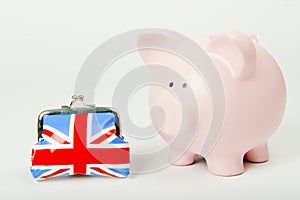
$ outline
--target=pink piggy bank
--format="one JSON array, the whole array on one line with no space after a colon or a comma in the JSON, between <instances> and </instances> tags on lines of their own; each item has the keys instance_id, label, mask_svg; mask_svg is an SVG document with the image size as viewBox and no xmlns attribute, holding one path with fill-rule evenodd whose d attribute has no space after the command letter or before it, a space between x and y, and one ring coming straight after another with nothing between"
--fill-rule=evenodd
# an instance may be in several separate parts
<instances>
[{"instance_id":1,"label":"pink piggy bank","mask_svg":"<svg viewBox=\"0 0 300 200\"><path fill-rule=\"evenodd\" d=\"M213 174L224 176L238 175L244 172L244 158L249 161L258 163L267 161L269 157L267 142L278 127L284 114L286 101L286 88L284 79L279 67L274 59L258 42L254 35L248 35L232 30L220 34L194 40L203 48L214 65L222 81L225 95L225 112L223 124L218 138L209 152L203 155L201 150L205 144L212 117L212 99L203 79L199 78L194 68L182 59L170 53L148 49L138 51L146 64L157 64L167 66L183 77L187 82L176 82L171 75L165 75L165 88L157 85L152 85L150 89L150 107L158 105L163 108L165 117L163 125L161 119L162 113L154 110L151 114L152 120L162 137L169 143L173 141L180 127L189 133L189 123L197 118L198 126L195 130L195 138L179 159L171 161L176 165L189 165L193 163L196 155L200 155L206 160L208 169ZM139 40L139 44L148 43L163 43L171 45L181 39L161 32L153 32L142 35ZM188 103L189 96L184 96L184 89L193 89L200 112ZM183 125L180 116L182 109L188 112L188 118ZM173 144L170 155L179 150ZM178 99L187 102L179 105ZM153 79L155 79L158 74L153 73Z\"/></svg>"}]
</instances>

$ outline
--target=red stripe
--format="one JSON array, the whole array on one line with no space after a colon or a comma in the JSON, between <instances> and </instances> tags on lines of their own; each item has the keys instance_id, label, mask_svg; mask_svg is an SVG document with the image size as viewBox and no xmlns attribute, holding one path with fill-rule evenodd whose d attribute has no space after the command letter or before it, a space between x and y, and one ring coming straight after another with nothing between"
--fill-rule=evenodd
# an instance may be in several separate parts
<instances>
[{"instance_id":1,"label":"red stripe","mask_svg":"<svg viewBox=\"0 0 300 200\"><path fill-rule=\"evenodd\" d=\"M67 169L60 169L51 174L44 176L40 177L43 179L55 176L56 175L64 172L68 170L69 170L69 168Z\"/></svg>"},{"instance_id":2,"label":"red stripe","mask_svg":"<svg viewBox=\"0 0 300 200\"><path fill-rule=\"evenodd\" d=\"M87 120L88 114L77 114L75 115L74 126L74 148L70 154L70 156L73 156L73 160L75 156L75 159L73 163L74 165L74 174L86 174L86 164L89 163L90 158L89 157L90 153L86 147L87 143Z\"/></svg>"},{"instance_id":3,"label":"red stripe","mask_svg":"<svg viewBox=\"0 0 300 200\"><path fill-rule=\"evenodd\" d=\"M46 135L51 138L60 143L61 144L71 144L67 141L66 141L57 135L50 131L46 129L44 129L42 133L42 134Z\"/></svg>"},{"instance_id":4,"label":"red stripe","mask_svg":"<svg viewBox=\"0 0 300 200\"><path fill-rule=\"evenodd\" d=\"M102 174L104 174L114 177L118 177L114 175L105 171L100 168L94 167L92 167L90 168Z\"/></svg>"},{"instance_id":5,"label":"red stripe","mask_svg":"<svg viewBox=\"0 0 300 200\"><path fill-rule=\"evenodd\" d=\"M108 138L112 135L116 133L116 131L117 130L113 129L108 132L109 133L104 134L93 141L92 140L91 144L99 144L104 141L104 140Z\"/></svg>"},{"instance_id":6,"label":"red stripe","mask_svg":"<svg viewBox=\"0 0 300 200\"><path fill-rule=\"evenodd\" d=\"M99 144L108 138L110 135L106 134L103 134L103 135L99 137L92 142L90 143L93 144Z\"/></svg>"},{"instance_id":7,"label":"red stripe","mask_svg":"<svg viewBox=\"0 0 300 200\"><path fill-rule=\"evenodd\" d=\"M34 158L32 161L32 165L43 165L47 166L52 165L67 165L72 164L77 165L82 163L87 164L124 164L129 163L130 159L129 152L129 147L124 148L100 148L102 149L94 148L90 148L85 151L80 151L73 149L42 149L34 150Z\"/></svg>"}]
</instances>

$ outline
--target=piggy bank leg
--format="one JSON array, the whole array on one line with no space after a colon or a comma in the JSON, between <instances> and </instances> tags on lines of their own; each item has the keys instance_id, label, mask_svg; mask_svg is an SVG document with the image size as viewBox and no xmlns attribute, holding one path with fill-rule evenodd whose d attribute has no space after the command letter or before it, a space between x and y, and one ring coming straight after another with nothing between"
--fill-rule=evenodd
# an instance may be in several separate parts
<instances>
[{"instance_id":1,"label":"piggy bank leg","mask_svg":"<svg viewBox=\"0 0 300 200\"><path fill-rule=\"evenodd\" d=\"M243 154L226 154L223 152L213 152L206 157L205 157L208 169L211 173L221 176L232 176L242 174L244 171L243 158Z\"/></svg>"},{"instance_id":2,"label":"piggy bank leg","mask_svg":"<svg viewBox=\"0 0 300 200\"><path fill-rule=\"evenodd\" d=\"M183 166L189 165L193 163L194 163L195 157L195 153L188 152L188 151L183 153L178 151L179 150L173 149L172 148L169 158L170 162L174 165Z\"/></svg>"},{"instance_id":3,"label":"piggy bank leg","mask_svg":"<svg viewBox=\"0 0 300 200\"><path fill-rule=\"evenodd\" d=\"M269 156L268 150L268 146L267 143L265 143L257 146L246 153L245 158L247 160L251 162L257 162L255 163L266 162L268 160Z\"/></svg>"}]
</instances>

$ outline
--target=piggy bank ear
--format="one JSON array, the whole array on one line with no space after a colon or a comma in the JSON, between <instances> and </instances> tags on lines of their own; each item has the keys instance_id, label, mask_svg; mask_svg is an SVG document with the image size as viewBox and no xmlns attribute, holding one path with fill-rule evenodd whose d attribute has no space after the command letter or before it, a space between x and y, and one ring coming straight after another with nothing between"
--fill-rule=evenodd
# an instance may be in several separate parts
<instances>
[{"instance_id":1,"label":"piggy bank ear","mask_svg":"<svg viewBox=\"0 0 300 200\"><path fill-rule=\"evenodd\" d=\"M217 55L222 57L229 65L234 76L240 78L246 79L250 77L255 73L256 67L256 50L252 38L238 31L231 30L224 33L213 36L208 44L207 49L208 53Z\"/></svg>"},{"instance_id":2,"label":"piggy bank ear","mask_svg":"<svg viewBox=\"0 0 300 200\"><path fill-rule=\"evenodd\" d=\"M180 43L181 40L182 42L182 37L179 35L175 33L170 33L163 31L156 30L151 32L146 32L140 35L137 42L137 45L139 49L139 53L146 64L154 63L158 63L165 52L164 49L176 49L176 48Z\"/></svg>"}]
</instances>

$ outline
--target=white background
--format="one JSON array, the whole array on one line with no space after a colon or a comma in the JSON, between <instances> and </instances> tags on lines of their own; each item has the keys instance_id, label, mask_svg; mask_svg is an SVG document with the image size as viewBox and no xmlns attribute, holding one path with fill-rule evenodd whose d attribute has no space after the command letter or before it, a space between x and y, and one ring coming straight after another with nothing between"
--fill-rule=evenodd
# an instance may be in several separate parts
<instances>
[{"instance_id":1,"label":"white background","mask_svg":"<svg viewBox=\"0 0 300 200\"><path fill-rule=\"evenodd\" d=\"M127 199L239 199L299 199L300 165L299 107L300 99L299 88L300 84L299 73L300 53L300 0L255 0L247 1L235 0L180 1L160 0L143 1L126 0L95 1L57 0L47 1L35 0L20 1L12 0L8 1L0 0L0 99L1 107L0 122L1 126L0 133L0 199L14 199L18 197L24 199L114 199L122 198ZM288 97L286 114L280 127L270 141L270 161L263 164L246 164L246 171L243 175L229 178L220 177L210 174L206 168L205 162L201 161L191 166L183 167L170 167L151 174L134 174L126 179L76 177L40 182L33 181L29 172L31 148L36 138L36 118L40 111L68 103L73 91L76 77L81 65L92 50L104 41L117 34L135 29L148 27L165 28L177 31L191 37L205 34L216 33L228 28L236 28L244 32L256 34L260 42L276 59L280 65L287 83Z\"/></svg>"}]
</instances>

